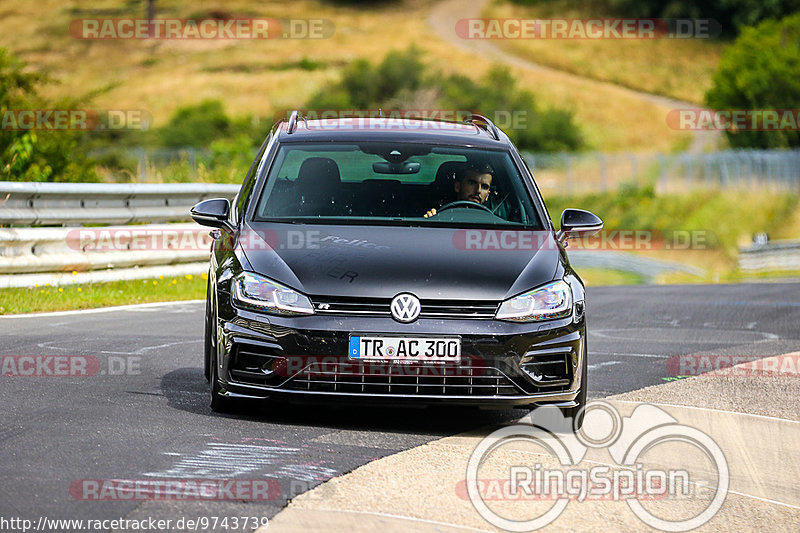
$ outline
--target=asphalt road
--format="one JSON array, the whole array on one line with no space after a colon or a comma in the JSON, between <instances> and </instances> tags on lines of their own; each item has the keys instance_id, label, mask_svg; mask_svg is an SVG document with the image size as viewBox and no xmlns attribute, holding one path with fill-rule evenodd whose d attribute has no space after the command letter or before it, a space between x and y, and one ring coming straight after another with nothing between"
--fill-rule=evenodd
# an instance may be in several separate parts
<instances>
[{"instance_id":1,"label":"asphalt road","mask_svg":"<svg viewBox=\"0 0 800 533\"><path fill-rule=\"evenodd\" d=\"M0 350L5 372L21 369L22 359L4 356L82 356L91 377L54 377L0 376L0 519L18 518L105 519L165 519L244 516L273 517L295 494L370 461L448 435L483 426L501 424L525 413L517 410L501 412L460 409L397 409L362 407L251 407L238 416L218 416L208 408L207 385L201 368L203 305L195 302L107 311L0 319ZM642 286L590 288L588 301L590 398L598 398L661 383L670 376L665 363L670 356L688 354L745 355L773 355L800 350L800 284L748 284L707 286ZM144 495L141 500L92 499L92 480L192 479L278 480L268 499L255 502L229 501L153 501Z\"/></svg>"}]
</instances>

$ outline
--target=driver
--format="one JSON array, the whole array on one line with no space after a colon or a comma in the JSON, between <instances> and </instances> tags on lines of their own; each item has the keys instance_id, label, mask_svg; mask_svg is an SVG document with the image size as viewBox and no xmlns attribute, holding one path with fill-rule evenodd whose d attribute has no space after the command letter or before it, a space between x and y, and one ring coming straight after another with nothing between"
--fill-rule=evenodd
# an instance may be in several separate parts
<instances>
[{"instance_id":1,"label":"driver","mask_svg":"<svg viewBox=\"0 0 800 533\"><path fill-rule=\"evenodd\" d=\"M482 166L468 166L457 173L454 183L455 201L472 201L482 205L486 202L489 197L493 174L493 169L487 165ZM432 208L425 213L424 217L427 218L437 214L437 208Z\"/></svg>"}]
</instances>

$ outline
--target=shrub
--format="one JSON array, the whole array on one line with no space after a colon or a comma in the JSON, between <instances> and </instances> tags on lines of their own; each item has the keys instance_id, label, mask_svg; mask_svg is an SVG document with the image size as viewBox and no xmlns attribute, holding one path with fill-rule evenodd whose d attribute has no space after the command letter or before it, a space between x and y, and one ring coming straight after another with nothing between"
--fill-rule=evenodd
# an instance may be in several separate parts
<instances>
[{"instance_id":1,"label":"shrub","mask_svg":"<svg viewBox=\"0 0 800 533\"><path fill-rule=\"evenodd\" d=\"M713 79L713 85L706 95L706 104L714 109L800 109L800 13L777 21L768 19L754 28L747 28L724 53ZM728 132L728 139L733 147L775 148L800 146L800 137L796 128L792 130L776 131L748 131Z\"/></svg>"},{"instance_id":2,"label":"shrub","mask_svg":"<svg viewBox=\"0 0 800 533\"><path fill-rule=\"evenodd\" d=\"M175 112L169 122L160 129L160 137L164 146L173 147L205 147L214 140L229 135L232 128L231 121L225 113L221 102L217 100L206 100L199 104L180 108Z\"/></svg>"},{"instance_id":3,"label":"shrub","mask_svg":"<svg viewBox=\"0 0 800 533\"><path fill-rule=\"evenodd\" d=\"M440 109L479 112L491 118L511 117L511 124L498 124L520 148L541 151L576 150L583 146L582 137L571 112L563 109L539 110L532 93L518 88L516 79L508 68L495 66L483 80L475 81L468 77L457 74L447 76L426 66L421 59L421 52L413 47L404 52L392 51L379 64L374 65L363 59L355 61L344 70L341 80L323 88L307 102L306 107L313 110L372 110L413 109L434 106Z\"/></svg>"},{"instance_id":4,"label":"shrub","mask_svg":"<svg viewBox=\"0 0 800 533\"><path fill-rule=\"evenodd\" d=\"M87 155L87 132L64 131L0 129L0 179L11 181L95 181L99 179L94 170L94 163ZM4 117L6 112L21 109L65 109L78 107L79 102L64 101L60 102L48 102L38 96L36 88L49 80L40 75L24 72L24 64L4 49L0 48L0 114Z\"/></svg>"}]
</instances>

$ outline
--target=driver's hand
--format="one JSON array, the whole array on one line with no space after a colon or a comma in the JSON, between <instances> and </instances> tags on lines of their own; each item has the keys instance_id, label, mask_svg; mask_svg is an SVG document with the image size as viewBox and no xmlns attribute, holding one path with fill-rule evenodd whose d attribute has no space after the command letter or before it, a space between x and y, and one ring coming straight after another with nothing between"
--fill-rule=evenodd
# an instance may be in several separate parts
<instances>
[{"instance_id":1,"label":"driver's hand","mask_svg":"<svg viewBox=\"0 0 800 533\"><path fill-rule=\"evenodd\" d=\"M424 214L424 218L432 217L433 216L437 214L437 210L434 208L432 208Z\"/></svg>"}]
</instances>

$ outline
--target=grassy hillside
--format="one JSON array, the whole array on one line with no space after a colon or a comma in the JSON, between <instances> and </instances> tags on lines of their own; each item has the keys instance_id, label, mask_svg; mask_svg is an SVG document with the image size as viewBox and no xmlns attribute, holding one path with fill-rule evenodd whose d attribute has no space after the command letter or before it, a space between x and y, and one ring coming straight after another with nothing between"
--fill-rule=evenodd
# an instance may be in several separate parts
<instances>
[{"instance_id":1,"label":"grassy hillside","mask_svg":"<svg viewBox=\"0 0 800 533\"><path fill-rule=\"evenodd\" d=\"M612 82L630 88L696 103L702 103L704 95L710 86L712 74L718 63L724 44L717 40L694 39L612 40L587 39L583 40L512 40L495 41L505 50L519 56L544 65L594 79ZM589 2L580 5L568 0L553 0L541 2L534 6L522 6L510 3L506 0L496 0L484 12L484 17L513 18L559 18L576 19L603 16L593 12Z\"/></svg>"},{"instance_id":2,"label":"grassy hillside","mask_svg":"<svg viewBox=\"0 0 800 533\"><path fill-rule=\"evenodd\" d=\"M145 3L119 0L99 0L91 3L42 0L36 2L4 3L0 15L4 27L15 30L0 33L0 46L7 47L37 70L43 71L59 82L44 88L43 95L52 97L87 95L98 90L91 107L118 109L148 109L156 126L166 123L176 108L209 99L222 99L229 114L271 117L276 110L300 106L315 92L340 76L340 68L359 57L377 61L389 50L404 50L412 43L422 50L425 61L446 73L459 72L478 80L488 71L492 62L478 55L457 49L434 34L426 22L433 0L410 0L382 3L300 0L295 2L269 1L256 3L239 0L224 2L199 1L187 4L176 0L157 0L158 18L176 17L180 18L203 17L220 10L232 16L314 18L327 18L335 24L335 36L324 40L280 39L271 40L169 41L123 40L88 41L73 39L69 33L69 22L76 18L107 17L121 18L142 17ZM592 81L571 80L557 74L542 74L515 68L521 85L531 90L542 105L572 108L591 148L606 151L635 150L671 150L688 145L690 134L669 130L664 120L667 108L628 97L614 88L600 87ZM642 70L635 75L647 78L650 72Z\"/></svg>"},{"instance_id":3,"label":"grassy hillside","mask_svg":"<svg viewBox=\"0 0 800 533\"><path fill-rule=\"evenodd\" d=\"M673 244L672 250L657 246L650 250L635 250L640 254L657 259L676 261L697 266L707 272L706 279L701 280L688 275L675 275L661 281L673 282L738 280L743 276L738 270L738 247L751 243L754 233L765 232L773 239L797 239L800 234L800 200L793 194L752 190L734 190L722 191L700 190L677 194L654 195L649 189L624 188L616 192L581 195L549 195L546 200L548 210L553 221L558 225L561 213L567 206L590 210L603 219L605 232L613 236L613 230L650 231L653 242L658 242L660 235ZM689 238L694 239L694 244L689 243Z\"/></svg>"}]
</instances>

